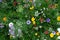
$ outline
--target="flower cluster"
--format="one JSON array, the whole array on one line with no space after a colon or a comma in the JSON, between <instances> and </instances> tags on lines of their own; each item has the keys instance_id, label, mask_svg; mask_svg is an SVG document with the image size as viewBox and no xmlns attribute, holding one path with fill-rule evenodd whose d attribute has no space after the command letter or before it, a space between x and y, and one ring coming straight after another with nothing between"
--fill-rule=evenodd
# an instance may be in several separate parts
<instances>
[{"instance_id":1,"label":"flower cluster","mask_svg":"<svg viewBox=\"0 0 60 40\"><path fill-rule=\"evenodd\" d=\"M13 38L15 35L15 30L14 25L11 21L9 24L9 33Z\"/></svg>"}]
</instances>

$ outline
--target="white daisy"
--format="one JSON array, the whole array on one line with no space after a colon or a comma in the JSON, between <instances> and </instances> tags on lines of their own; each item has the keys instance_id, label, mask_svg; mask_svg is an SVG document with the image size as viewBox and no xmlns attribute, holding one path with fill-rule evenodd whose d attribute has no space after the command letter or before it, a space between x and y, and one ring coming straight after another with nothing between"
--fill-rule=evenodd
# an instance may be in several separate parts
<instances>
[{"instance_id":1,"label":"white daisy","mask_svg":"<svg viewBox=\"0 0 60 40\"><path fill-rule=\"evenodd\" d=\"M57 28L57 30L60 34L60 28Z\"/></svg>"},{"instance_id":2,"label":"white daisy","mask_svg":"<svg viewBox=\"0 0 60 40\"><path fill-rule=\"evenodd\" d=\"M13 23L11 21L9 24L9 27L13 27Z\"/></svg>"},{"instance_id":3,"label":"white daisy","mask_svg":"<svg viewBox=\"0 0 60 40\"><path fill-rule=\"evenodd\" d=\"M57 39L60 39L60 36L58 36Z\"/></svg>"}]
</instances>

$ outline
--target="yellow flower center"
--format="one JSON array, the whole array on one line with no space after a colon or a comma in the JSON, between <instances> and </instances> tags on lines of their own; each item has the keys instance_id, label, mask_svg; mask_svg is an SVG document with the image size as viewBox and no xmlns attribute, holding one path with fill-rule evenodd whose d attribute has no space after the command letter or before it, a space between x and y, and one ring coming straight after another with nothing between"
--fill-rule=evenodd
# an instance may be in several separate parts
<instances>
[{"instance_id":1,"label":"yellow flower center","mask_svg":"<svg viewBox=\"0 0 60 40\"><path fill-rule=\"evenodd\" d=\"M35 33L35 36L39 35L37 34L39 33Z\"/></svg>"},{"instance_id":2,"label":"yellow flower center","mask_svg":"<svg viewBox=\"0 0 60 40\"><path fill-rule=\"evenodd\" d=\"M59 36L59 32L58 32L55 34Z\"/></svg>"},{"instance_id":3,"label":"yellow flower center","mask_svg":"<svg viewBox=\"0 0 60 40\"><path fill-rule=\"evenodd\" d=\"M34 6L30 7L30 10L33 10L34 8Z\"/></svg>"},{"instance_id":4,"label":"yellow flower center","mask_svg":"<svg viewBox=\"0 0 60 40\"><path fill-rule=\"evenodd\" d=\"M6 21L8 19L5 17L4 16L3 21Z\"/></svg>"},{"instance_id":5,"label":"yellow flower center","mask_svg":"<svg viewBox=\"0 0 60 40\"><path fill-rule=\"evenodd\" d=\"M57 21L60 21L60 16L58 16L57 19Z\"/></svg>"}]
</instances>

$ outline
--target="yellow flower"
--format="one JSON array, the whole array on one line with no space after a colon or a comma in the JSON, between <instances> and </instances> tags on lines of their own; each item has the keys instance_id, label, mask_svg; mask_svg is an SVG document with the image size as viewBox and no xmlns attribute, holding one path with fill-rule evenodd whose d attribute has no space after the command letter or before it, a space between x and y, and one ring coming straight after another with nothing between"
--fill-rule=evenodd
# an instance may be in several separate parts
<instances>
[{"instance_id":1,"label":"yellow flower","mask_svg":"<svg viewBox=\"0 0 60 40\"><path fill-rule=\"evenodd\" d=\"M54 34L52 33L50 33L50 37L53 38L54 36Z\"/></svg>"},{"instance_id":2,"label":"yellow flower","mask_svg":"<svg viewBox=\"0 0 60 40\"><path fill-rule=\"evenodd\" d=\"M39 35L37 34L39 33L35 33L35 36Z\"/></svg>"},{"instance_id":3,"label":"yellow flower","mask_svg":"<svg viewBox=\"0 0 60 40\"><path fill-rule=\"evenodd\" d=\"M34 22L33 20L33 24L36 24L35 20Z\"/></svg>"},{"instance_id":4,"label":"yellow flower","mask_svg":"<svg viewBox=\"0 0 60 40\"><path fill-rule=\"evenodd\" d=\"M35 21L35 18L33 17L32 16L31 21Z\"/></svg>"},{"instance_id":5,"label":"yellow flower","mask_svg":"<svg viewBox=\"0 0 60 40\"><path fill-rule=\"evenodd\" d=\"M60 16L58 16L57 19L57 21L60 21Z\"/></svg>"},{"instance_id":6,"label":"yellow flower","mask_svg":"<svg viewBox=\"0 0 60 40\"><path fill-rule=\"evenodd\" d=\"M6 21L8 19L5 17L4 16L3 21Z\"/></svg>"},{"instance_id":7,"label":"yellow flower","mask_svg":"<svg viewBox=\"0 0 60 40\"><path fill-rule=\"evenodd\" d=\"M55 34L59 36L59 32L58 32Z\"/></svg>"},{"instance_id":8,"label":"yellow flower","mask_svg":"<svg viewBox=\"0 0 60 40\"><path fill-rule=\"evenodd\" d=\"M34 6L30 7L30 10L33 10L34 8Z\"/></svg>"}]
</instances>

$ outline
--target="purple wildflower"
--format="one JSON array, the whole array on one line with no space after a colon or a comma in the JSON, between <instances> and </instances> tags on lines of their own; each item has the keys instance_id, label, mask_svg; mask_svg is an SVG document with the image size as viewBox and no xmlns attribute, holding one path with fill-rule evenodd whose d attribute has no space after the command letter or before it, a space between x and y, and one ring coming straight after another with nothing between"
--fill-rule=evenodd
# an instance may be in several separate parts
<instances>
[{"instance_id":1,"label":"purple wildflower","mask_svg":"<svg viewBox=\"0 0 60 40\"><path fill-rule=\"evenodd\" d=\"M4 25L0 23L0 28L3 28L4 26Z\"/></svg>"},{"instance_id":2,"label":"purple wildflower","mask_svg":"<svg viewBox=\"0 0 60 40\"><path fill-rule=\"evenodd\" d=\"M1 0L0 0L1 3L3 1Z\"/></svg>"},{"instance_id":3,"label":"purple wildflower","mask_svg":"<svg viewBox=\"0 0 60 40\"><path fill-rule=\"evenodd\" d=\"M14 35L15 35L15 34L14 30L9 29L9 34Z\"/></svg>"},{"instance_id":4,"label":"purple wildflower","mask_svg":"<svg viewBox=\"0 0 60 40\"><path fill-rule=\"evenodd\" d=\"M50 22L50 19L48 18L47 17L46 22Z\"/></svg>"},{"instance_id":5,"label":"purple wildflower","mask_svg":"<svg viewBox=\"0 0 60 40\"><path fill-rule=\"evenodd\" d=\"M32 23L31 22L30 20L26 20L28 21L26 22L28 25Z\"/></svg>"},{"instance_id":6,"label":"purple wildflower","mask_svg":"<svg viewBox=\"0 0 60 40\"><path fill-rule=\"evenodd\" d=\"M51 32L55 35L57 33L54 31Z\"/></svg>"}]
</instances>

